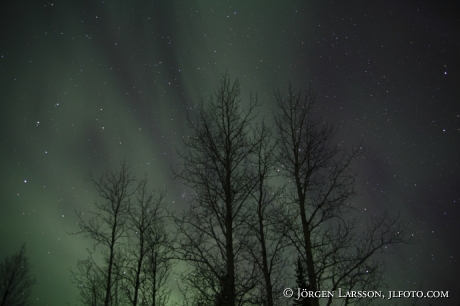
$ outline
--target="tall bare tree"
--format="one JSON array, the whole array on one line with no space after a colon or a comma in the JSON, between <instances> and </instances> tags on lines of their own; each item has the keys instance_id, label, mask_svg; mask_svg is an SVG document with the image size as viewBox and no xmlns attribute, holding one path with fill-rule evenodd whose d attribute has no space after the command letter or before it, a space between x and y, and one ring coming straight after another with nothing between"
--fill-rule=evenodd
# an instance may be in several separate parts
<instances>
[{"instance_id":1,"label":"tall bare tree","mask_svg":"<svg viewBox=\"0 0 460 306\"><path fill-rule=\"evenodd\" d=\"M178 237L176 251L180 258L189 264L190 269L181 276L188 293L193 293L197 304L212 305L243 305L248 293L254 286L255 265L245 253L244 244L248 234L245 220L249 215L248 200L256 184L247 169L251 167L250 158L258 144L253 137L253 122L258 99L251 97L245 104L240 97L240 87L237 79L232 83L229 76L225 74L221 80L220 86L211 98L207 105L202 104L198 107L196 120L189 118L188 123L192 133L185 141L186 152L179 152L182 159L181 170L175 175L193 190L194 196L190 209L179 216L174 217L178 233Z\"/></svg>"},{"instance_id":2,"label":"tall bare tree","mask_svg":"<svg viewBox=\"0 0 460 306\"><path fill-rule=\"evenodd\" d=\"M252 170L254 179L256 185L251 195L251 216L245 220L247 225L250 239L247 240L247 250L256 265L259 275L253 295L253 304L272 306L277 304L277 300L282 297L279 293L283 290L279 287L285 279L285 266L287 262L287 256L286 251L289 242L283 234L276 231L277 225L277 216L279 215L282 189L279 185L277 188L273 180L277 175L276 171L277 161L275 154L277 143L272 136L272 130L268 128L263 120L255 132L255 136L257 145L254 150L252 159L253 169L248 169L248 171Z\"/></svg>"},{"instance_id":3,"label":"tall bare tree","mask_svg":"<svg viewBox=\"0 0 460 306\"><path fill-rule=\"evenodd\" d=\"M349 200L356 194L354 187L355 175L350 166L362 151L360 147L354 148L349 152L333 142L337 129L314 116L316 96L312 90L306 90L305 95L289 86L286 96L278 90L275 94L280 113L276 118L276 125L278 132L278 158L280 162L280 169L287 181L285 207L282 222L288 230L288 236L305 265L309 290L336 290L340 288L348 290L357 289L362 290L378 288L382 281L383 265L373 256L386 250L389 245L409 242L404 236L404 225L398 221L398 215L372 216L362 234L358 233L359 227L358 221L347 215L353 208ZM319 306L319 300L311 297L310 305ZM342 300L346 305L358 301L354 298ZM331 297L325 304L330 305L333 301Z\"/></svg>"},{"instance_id":4,"label":"tall bare tree","mask_svg":"<svg viewBox=\"0 0 460 306\"><path fill-rule=\"evenodd\" d=\"M147 179L145 178L139 183L135 198L128 213L128 218L130 225L130 233L126 248L127 256L123 276L122 288L131 305L150 305L163 306L167 303L169 296L169 291L166 285L171 265L170 256L171 242L168 235L166 225L166 209L164 201L165 193L161 191L158 195L147 188Z\"/></svg>"},{"instance_id":5,"label":"tall bare tree","mask_svg":"<svg viewBox=\"0 0 460 306\"><path fill-rule=\"evenodd\" d=\"M94 209L89 211L89 219L82 213L77 213L79 220L78 225L80 229L78 233L90 238L95 241L93 250L88 250L90 255L87 259L79 261L77 266L78 271L73 273L73 277L81 293L82 302L86 305L98 305L111 306L118 305L122 298L118 294L118 288L125 257L123 248L124 242L128 235L129 227L128 218L131 205L131 198L140 187L135 181L135 177L130 173L127 165L123 161L117 171L107 171L103 176L96 178L91 174L90 179L102 200L94 202ZM96 250L99 246L103 259L103 264L94 258Z\"/></svg>"},{"instance_id":6,"label":"tall bare tree","mask_svg":"<svg viewBox=\"0 0 460 306\"><path fill-rule=\"evenodd\" d=\"M88 258L78 261L77 270L72 272L73 280L77 285L80 291L80 298L84 305L99 306L136 305L154 305L161 306L166 304L170 293L166 285L168 280L171 263L169 253L171 249L171 243L166 225L166 209L164 201L165 193L161 192L157 193L149 189L147 177L138 181L123 161L116 171L108 171L102 176L98 178L90 177L101 199L94 204L94 209L89 210L89 218L82 213L78 214L79 220L80 233L94 240L94 248L90 250Z\"/></svg>"},{"instance_id":7,"label":"tall bare tree","mask_svg":"<svg viewBox=\"0 0 460 306\"><path fill-rule=\"evenodd\" d=\"M167 284L168 279L172 265L171 256L171 244L172 242L168 233L166 225L164 222L155 223L154 230L152 230L148 233L147 238L148 251L146 255L146 261L143 267L143 274L145 274L145 282L141 290L143 298L143 304L139 305L160 306L167 305L171 291L168 287Z\"/></svg>"},{"instance_id":8,"label":"tall bare tree","mask_svg":"<svg viewBox=\"0 0 460 306\"><path fill-rule=\"evenodd\" d=\"M24 243L17 253L6 257L4 259L0 264L0 306L7 306L13 305L18 306L23 306L28 305L28 299L30 295L32 286L36 283L35 279L29 274L32 267L27 256L25 255L26 247Z\"/></svg>"}]
</instances>

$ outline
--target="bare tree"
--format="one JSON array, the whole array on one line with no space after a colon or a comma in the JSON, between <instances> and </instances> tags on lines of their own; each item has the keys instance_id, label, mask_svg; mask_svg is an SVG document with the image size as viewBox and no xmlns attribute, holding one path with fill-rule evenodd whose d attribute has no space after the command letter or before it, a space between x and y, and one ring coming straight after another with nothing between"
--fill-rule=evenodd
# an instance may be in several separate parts
<instances>
[{"instance_id":1,"label":"bare tree","mask_svg":"<svg viewBox=\"0 0 460 306\"><path fill-rule=\"evenodd\" d=\"M154 230L150 231L147 236L148 251L146 255L146 261L143 268L143 272L145 275L145 282L141 290L144 302L140 305L161 306L167 305L171 291L167 286L167 282L170 272L172 264L171 257L171 244L172 242L167 232L166 224L161 219L161 222L155 224Z\"/></svg>"},{"instance_id":2,"label":"bare tree","mask_svg":"<svg viewBox=\"0 0 460 306\"><path fill-rule=\"evenodd\" d=\"M276 171L277 162L275 154L277 143L272 136L272 133L263 120L254 133L257 143L252 157L254 182L256 182L256 186L251 194L251 216L245 220L247 225L250 237L247 241L247 250L255 264L260 275L257 279L256 288L252 294L254 297L253 304L272 306L276 304L281 295L278 293L282 291L281 284L282 284L285 269L285 265L287 261L286 248L289 242L283 234L280 235L276 230L277 218L280 208L280 202L282 191L281 187L276 187L272 180L276 175Z\"/></svg>"},{"instance_id":3,"label":"bare tree","mask_svg":"<svg viewBox=\"0 0 460 306\"><path fill-rule=\"evenodd\" d=\"M127 246L127 258L123 276L124 280L122 287L131 305L153 305L162 306L166 305L170 293L166 285L171 265L170 256L171 243L168 233L166 232L165 207L164 201L165 193L161 192L157 195L153 192L148 190L147 185L147 178L140 182L138 190L135 197L136 198L129 211L130 234Z\"/></svg>"},{"instance_id":4,"label":"bare tree","mask_svg":"<svg viewBox=\"0 0 460 306\"><path fill-rule=\"evenodd\" d=\"M26 246L24 243L17 253L10 256L5 257L2 263L0 263L0 306L23 306L28 305L27 301L30 295L32 286L36 283L35 279L29 274L32 267L29 261L29 258L25 256Z\"/></svg>"},{"instance_id":5,"label":"bare tree","mask_svg":"<svg viewBox=\"0 0 460 306\"><path fill-rule=\"evenodd\" d=\"M179 152L183 161L180 172L176 172L176 176L192 189L195 195L190 209L179 216L173 216L178 234L176 249L178 256L189 264L190 269L181 275L187 294L192 293L197 304L212 305L243 305L248 293L254 286L255 265L245 253L244 244L248 234L244 220L249 216L248 200L256 184L247 170L251 166L250 159L257 145L252 137L254 114L258 99L251 97L245 106L241 99L238 80L232 83L229 76L226 74L222 77L220 87L205 107L202 103L198 109L196 121L189 119L188 121L192 134L185 142L186 153Z\"/></svg>"},{"instance_id":6,"label":"bare tree","mask_svg":"<svg viewBox=\"0 0 460 306\"><path fill-rule=\"evenodd\" d=\"M283 265L289 261L286 250L294 251L298 257L297 264L307 290L371 290L383 285L384 264L375 255L387 251L389 246L398 243L411 243L404 235L405 227L397 215L370 216L365 225L351 215L354 209L350 201L356 194L354 188L355 174L352 170L352 163L362 153L361 146L348 151L333 142L338 129L314 117L315 94L308 89L304 96L289 86L286 98L279 90L275 95L280 113L275 119L277 134L274 138L263 124L257 128L255 123L257 100L251 98L246 107L242 106L238 81L231 84L229 76L225 74L218 89L206 107L202 104L198 107L197 120L187 120L193 134L185 140L186 152L179 152L183 162L180 171L174 174L194 191L190 209L172 218L176 224L177 238L175 249L178 258L187 262L189 268L181 274L182 291L187 299L185 305L275 305L276 277L282 277ZM301 302L306 305L319 306L319 299L311 298ZM360 302L351 296L339 301L346 305ZM272 184L284 176L283 192ZM323 302L329 306L333 301L330 297Z\"/></svg>"},{"instance_id":7,"label":"bare tree","mask_svg":"<svg viewBox=\"0 0 460 306\"><path fill-rule=\"evenodd\" d=\"M340 288L347 290L358 290L375 289L382 283L383 264L374 258L376 254L387 250L387 246L397 243L408 243L404 236L404 225L398 221L398 216L372 216L362 234L358 233L359 227L358 220L347 215L353 208L349 200L356 194L354 187L355 175L352 171L351 165L361 152L361 147L353 148L350 152L333 143L337 129L314 117L315 93L311 90L307 90L304 95L296 91L289 85L286 97L279 90L275 94L280 113L275 119L278 132L278 157L281 171L288 183L286 187L285 209L282 220L285 227L289 229L288 236L306 267L309 290L336 290ZM357 302L356 298L343 299L344 305ZM319 305L319 300L311 297L310 304L314 306ZM325 304L329 305L333 302L331 297Z\"/></svg>"},{"instance_id":8,"label":"bare tree","mask_svg":"<svg viewBox=\"0 0 460 306\"><path fill-rule=\"evenodd\" d=\"M73 279L77 284L81 294L82 302L86 305L97 305L112 306L117 305L121 302L121 298L117 293L125 258L123 241L127 237L129 228L128 220L131 203L131 197L135 194L139 187L135 182L135 178L130 172L126 165L123 161L117 171L107 172L99 178L95 178L92 174L90 178L99 194L101 200L94 203L95 209L89 211L90 218L85 218L83 213L78 213L80 231L76 233L89 237L95 241L93 250L87 250L90 254L89 258L78 262L78 271L73 273ZM101 248L103 263L101 264L94 258L97 247ZM103 300L98 300L100 293L98 288L103 287Z\"/></svg>"},{"instance_id":9,"label":"bare tree","mask_svg":"<svg viewBox=\"0 0 460 306\"><path fill-rule=\"evenodd\" d=\"M77 270L72 272L73 281L77 284L80 291L80 298L83 304L92 306L143 305L165 305L169 297L169 291L166 285L171 265L169 254L171 247L165 221L166 214L164 200L165 192L155 193L147 188L148 178L137 181L124 162L120 162L120 168L115 171L109 171L99 178L95 178L91 174L90 178L99 194L101 201L95 202L94 209L89 211L90 217L85 218L83 213L78 214L80 231L76 234L81 233L94 240L94 247L89 252L88 258L78 261Z\"/></svg>"},{"instance_id":10,"label":"bare tree","mask_svg":"<svg viewBox=\"0 0 460 306\"><path fill-rule=\"evenodd\" d=\"M80 260L77 265L77 271L72 271L72 279L78 286L80 293L80 301L85 305L96 306L103 305L105 294L104 286L105 284L103 276L104 276L103 272L96 264L90 255L90 258L84 260Z\"/></svg>"}]
</instances>

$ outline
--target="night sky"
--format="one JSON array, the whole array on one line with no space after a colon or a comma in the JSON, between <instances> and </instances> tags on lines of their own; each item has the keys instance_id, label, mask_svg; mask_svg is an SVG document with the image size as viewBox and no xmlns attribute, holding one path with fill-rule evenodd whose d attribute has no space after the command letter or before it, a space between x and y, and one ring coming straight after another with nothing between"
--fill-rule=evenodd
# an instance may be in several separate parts
<instances>
[{"instance_id":1,"label":"night sky","mask_svg":"<svg viewBox=\"0 0 460 306\"><path fill-rule=\"evenodd\" d=\"M33 289L31 305L77 305L78 292L70 280L70 269L75 268L78 259L83 259L92 242L68 233L78 231L75 210L89 209L98 196L88 179L90 171L98 175L125 159L137 176L148 173L152 187L168 190L167 204L174 209L186 208L189 193L173 176L171 169L179 162L176 152L188 132L185 122L187 110L208 99L226 70L240 81L244 99L252 90L263 104L259 112L269 118L275 106L273 89L285 90L290 79L297 88L313 87L318 93L318 113L324 120L341 125L337 137L348 148L364 140L365 154L354 164L358 175L356 189L361 195L353 199L364 222L371 213L400 212L412 235L420 241L416 245L395 247L391 255L386 256L390 290L449 290L451 299L424 301L420 305L457 305L460 301L458 282L460 247L460 97L459 90L460 56L459 17L453 5L414 1L204 1L187 0L173 1L47 1L3 0L0 4L0 257L13 253L25 242L38 284Z\"/></svg>"}]
</instances>

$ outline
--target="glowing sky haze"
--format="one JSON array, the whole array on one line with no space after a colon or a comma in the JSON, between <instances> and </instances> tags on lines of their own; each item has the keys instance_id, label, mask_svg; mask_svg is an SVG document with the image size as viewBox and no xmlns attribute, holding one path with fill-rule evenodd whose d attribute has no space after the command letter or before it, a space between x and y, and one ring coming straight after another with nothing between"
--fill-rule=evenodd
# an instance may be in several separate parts
<instances>
[{"instance_id":1,"label":"glowing sky haze","mask_svg":"<svg viewBox=\"0 0 460 306\"><path fill-rule=\"evenodd\" d=\"M7 1L0 2L0 170L0 258L16 251L25 241L38 283L33 289L31 305L77 305L77 290L70 280L70 270L84 257L91 241L68 233L78 231L74 210L89 209L98 196L87 178L91 170L96 175L117 165L124 158L138 176L148 173L152 187L168 189L167 202L175 209L186 208L188 192L179 182L172 180L171 168L178 164L176 150L188 134L185 122L187 112L211 95L225 70L240 80L244 100L252 92L258 95L261 116L271 117L275 104L273 89L285 90L290 79L297 88L313 87L318 93L318 115L341 126L336 140L349 147L363 140L366 151L355 165L358 176L356 188L361 195L354 199L363 222L371 213L400 212L413 235L420 241L417 245L395 247L392 255L387 256L387 280L393 290L449 290L451 298L445 300L421 301L421 305L457 305L460 301L458 282L460 247L460 120L459 67L460 41L458 32L460 21L454 7L432 1L211 1L207 0L151 1Z\"/></svg>"}]
</instances>

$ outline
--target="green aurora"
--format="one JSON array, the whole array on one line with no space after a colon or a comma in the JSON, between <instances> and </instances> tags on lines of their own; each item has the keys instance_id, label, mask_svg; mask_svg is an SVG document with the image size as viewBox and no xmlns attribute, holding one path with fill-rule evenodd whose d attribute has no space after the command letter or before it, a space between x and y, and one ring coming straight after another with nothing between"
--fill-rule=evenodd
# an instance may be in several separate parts
<instances>
[{"instance_id":1,"label":"green aurora","mask_svg":"<svg viewBox=\"0 0 460 306\"><path fill-rule=\"evenodd\" d=\"M124 158L138 176L149 175L151 187L168 190L168 202L174 210L187 207L188 190L172 178L171 168L178 164L177 149L188 134L185 118L195 105L208 99L226 70L240 81L245 99L252 92L258 94L261 115L271 117L275 105L273 89L285 89L289 79L298 88L314 87L318 92L319 116L340 125L338 140L348 147L363 140L367 151L355 166L358 173L356 204L364 221L373 213L400 212L420 242L413 246L396 247L387 260L389 290L418 290L423 282L423 290L450 290L450 300L436 300L437 305L450 305L460 301L454 282L459 271L460 195L459 155L460 111L458 102L459 42L455 27L459 21L450 8L427 3L405 4L395 1L379 3L300 1L55 1L7 1L0 3L1 36L0 47L1 113L0 256L14 253L25 241L38 283L33 290L31 305L77 305L78 292L70 280L70 271L92 245L91 241L70 233L78 231L75 210L89 209L98 196L87 178L90 171L97 175L116 166Z\"/></svg>"}]
</instances>

